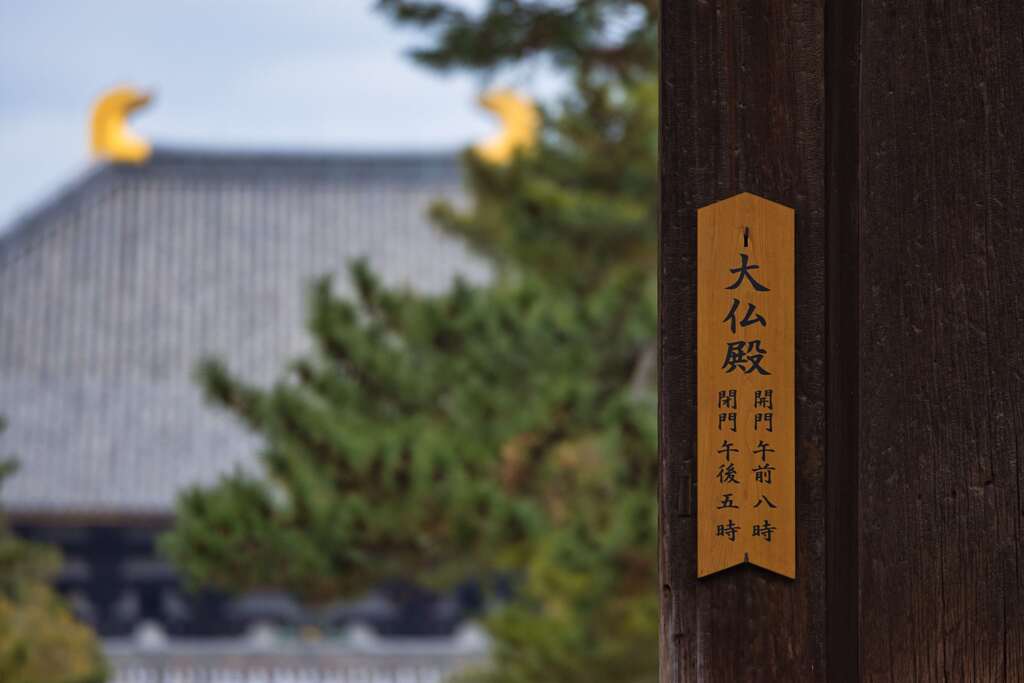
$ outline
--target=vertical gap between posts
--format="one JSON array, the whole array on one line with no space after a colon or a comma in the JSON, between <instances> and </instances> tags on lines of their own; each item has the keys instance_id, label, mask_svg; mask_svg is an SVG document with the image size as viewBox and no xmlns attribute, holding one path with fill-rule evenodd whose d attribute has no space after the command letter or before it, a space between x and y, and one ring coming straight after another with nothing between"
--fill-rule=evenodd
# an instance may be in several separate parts
<instances>
[{"instance_id":1,"label":"vertical gap between posts","mask_svg":"<svg viewBox=\"0 0 1024 683\"><path fill-rule=\"evenodd\" d=\"M860 680L859 577L859 368L860 323L859 244L860 218L860 120L859 116L862 0L825 0L825 34L826 42L825 69L827 166L826 170L827 234L827 438L826 461L826 655L828 680L841 683Z\"/></svg>"}]
</instances>

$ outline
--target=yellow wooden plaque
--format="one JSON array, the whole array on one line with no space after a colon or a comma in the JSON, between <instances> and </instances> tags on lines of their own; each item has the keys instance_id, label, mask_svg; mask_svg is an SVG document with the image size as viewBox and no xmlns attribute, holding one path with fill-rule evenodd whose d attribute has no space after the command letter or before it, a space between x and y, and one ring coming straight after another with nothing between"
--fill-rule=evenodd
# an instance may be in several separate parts
<instances>
[{"instance_id":1,"label":"yellow wooden plaque","mask_svg":"<svg viewBox=\"0 0 1024 683\"><path fill-rule=\"evenodd\" d=\"M704 576L747 562L795 579L795 507L794 210L746 192L698 209L698 323L697 327L698 393L697 429L698 523L698 576Z\"/></svg>"}]
</instances>

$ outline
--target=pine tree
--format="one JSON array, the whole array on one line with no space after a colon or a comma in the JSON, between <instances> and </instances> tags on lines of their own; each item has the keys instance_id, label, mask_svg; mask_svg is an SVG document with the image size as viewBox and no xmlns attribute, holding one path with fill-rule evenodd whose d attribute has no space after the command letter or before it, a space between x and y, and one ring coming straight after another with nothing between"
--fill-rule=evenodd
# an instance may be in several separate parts
<instances>
[{"instance_id":1,"label":"pine tree","mask_svg":"<svg viewBox=\"0 0 1024 683\"><path fill-rule=\"evenodd\" d=\"M76 620L49 584L61 565L59 554L52 548L23 540L13 534L0 513L0 681L8 683L100 683L106 679L105 667L96 638L88 628ZM12 459L0 460L0 484L16 471L16 465ZM4 422L0 418L0 433L4 432Z\"/></svg>"},{"instance_id":2,"label":"pine tree","mask_svg":"<svg viewBox=\"0 0 1024 683\"><path fill-rule=\"evenodd\" d=\"M353 266L354 298L339 298L325 279L311 290L309 324L316 351L296 360L275 387L265 391L231 375L216 359L204 363L198 374L209 398L237 415L263 437L262 475L235 474L213 487L189 491L180 499L176 526L162 547L195 582L236 591L274 585L315 601L359 594L387 577L408 577L439 584L465 578L513 577L516 599L488 617L496 644L491 667L472 679L508 683L544 681L653 681L657 670L655 337L656 175L655 3L651 0L594 0L583 2L493 0L476 16L439 3L380 0L380 8L398 21L420 25L436 41L415 56L432 68L494 71L537 58L564 71L572 91L546 108L541 142L506 165L487 164L468 152L465 157L471 206L464 210L439 204L433 214L441 229L464 240L494 264L495 282L483 288L458 283L444 296L426 297L384 286L363 263Z\"/></svg>"}]
</instances>

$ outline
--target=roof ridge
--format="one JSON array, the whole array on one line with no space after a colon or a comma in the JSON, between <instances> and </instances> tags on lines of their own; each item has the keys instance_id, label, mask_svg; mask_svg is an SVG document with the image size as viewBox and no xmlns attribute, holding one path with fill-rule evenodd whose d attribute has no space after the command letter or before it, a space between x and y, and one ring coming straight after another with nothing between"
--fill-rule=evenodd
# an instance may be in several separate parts
<instances>
[{"instance_id":1,"label":"roof ridge","mask_svg":"<svg viewBox=\"0 0 1024 683\"><path fill-rule=\"evenodd\" d=\"M146 163L131 164L97 161L70 180L61 184L38 203L8 222L0 233L0 258L33 232L31 228L80 201L94 196L96 191L116 179L141 174L173 170L177 167L195 167L196 171L219 173L225 170L250 174L262 174L269 170L301 170L319 174L324 172L362 170L372 168L381 170L400 169L414 173L413 177L422 177L423 170L434 169L459 173L461 154L456 150L329 151L274 149L216 149L192 147L156 146Z\"/></svg>"},{"instance_id":2,"label":"roof ridge","mask_svg":"<svg viewBox=\"0 0 1024 683\"><path fill-rule=\"evenodd\" d=\"M366 150L328 150L276 147L248 149L163 146L155 146L151 158L141 166L178 161L225 162L238 161L251 162L255 161L274 162L332 162L336 163L357 162L391 163L400 162L457 162L462 152L457 149L440 149L404 150L398 149Z\"/></svg>"},{"instance_id":3,"label":"roof ridge","mask_svg":"<svg viewBox=\"0 0 1024 683\"><path fill-rule=\"evenodd\" d=\"M92 164L49 192L40 200L5 224L0 232L0 258L18 242L26 238L31 231L31 227L64 210L73 203L89 197L104 184L113 179L112 165L103 161Z\"/></svg>"}]
</instances>

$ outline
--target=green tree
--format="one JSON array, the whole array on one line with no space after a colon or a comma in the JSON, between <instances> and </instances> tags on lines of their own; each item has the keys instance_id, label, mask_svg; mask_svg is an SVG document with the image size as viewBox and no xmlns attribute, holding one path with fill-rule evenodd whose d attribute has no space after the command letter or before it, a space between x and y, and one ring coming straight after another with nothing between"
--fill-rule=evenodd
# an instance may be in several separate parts
<instances>
[{"instance_id":1,"label":"green tree","mask_svg":"<svg viewBox=\"0 0 1024 683\"><path fill-rule=\"evenodd\" d=\"M96 638L89 628L78 622L50 586L50 581L61 566L59 554L50 547L25 541L14 535L0 513L0 681L7 683L100 683L106 679L105 666ZM17 469L14 460L0 460L0 484ZM4 422L0 418L0 432L4 431Z\"/></svg>"},{"instance_id":2,"label":"green tree","mask_svg":"<svg viewBox=\"0 0 1024 683\"><path fill-rule=\"evenodd\" d=\"M275 586L318 600L360 593L389 575L441 583L467 577L516 576L516 599L488 617L496 648L490 669L473 674L473 680L509 683L543 681L654 681L657 669L655 332L656 226L656 4L644 0L537 1L492 0L482 13L470 14L442 3L381 0L379 7L397 21L420 25L434 40L415 57L437 69L468 68L490 73L534 59L562 71L570 91L545 109L540 144L503 166L487 165L468 152L465 158L471 204L465 211L443 203L434 209L435 222L494 263L495 281L478 289L459 283L445 296L426 297L387 288L361 263L353 267L354 300L339 298L323 280L311 292L309 326L317 350L295 363L270 391L230 375L219 361L206 361L199 373L208 396L240 417L264 439L262 477L237 473L211 488L191 490L180 499L176 526L162 547L195 582L236 590Z\"/></svg>"}]
</instances>

